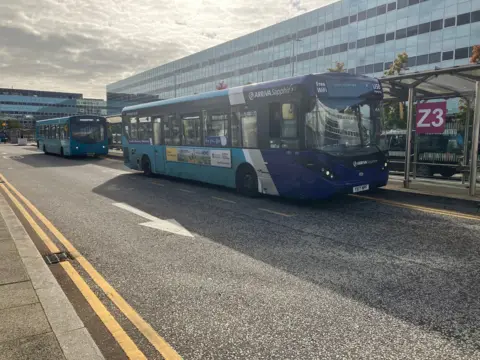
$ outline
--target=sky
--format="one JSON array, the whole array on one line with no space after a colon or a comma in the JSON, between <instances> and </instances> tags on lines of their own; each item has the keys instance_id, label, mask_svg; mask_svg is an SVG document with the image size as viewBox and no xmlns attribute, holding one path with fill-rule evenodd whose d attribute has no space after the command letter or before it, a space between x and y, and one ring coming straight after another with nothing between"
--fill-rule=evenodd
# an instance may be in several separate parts
<instances>
[{"instance_id":1,"label":"sky","mask_svg":"<svg viewBox=\"0 0 480 360\"><path fill-rule=\"evenodd\" d=\"M120 0L0 0L0 87L75 92L83 93L84 97L105 98L105 85L118 80L219 44L332 2L332 0Z\"/></svg>"}]
</instances>

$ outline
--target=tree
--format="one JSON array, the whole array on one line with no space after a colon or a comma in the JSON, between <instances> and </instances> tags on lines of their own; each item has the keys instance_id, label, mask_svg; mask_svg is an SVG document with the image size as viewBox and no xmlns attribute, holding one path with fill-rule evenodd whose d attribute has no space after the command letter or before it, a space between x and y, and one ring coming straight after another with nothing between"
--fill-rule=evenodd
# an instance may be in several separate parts
<instances>
[{"instance_id":1,"label":"tree","mask_svg":"<svg viewBox=\"0 0 480 360\"><path fill-rule=\"evenodd\" d=\"M7 125L7 128L10 129L17 129L21 128L21 125L19 121L17 120L8 120L6 121Z\"/></svg>"},{"instance_id":2,"label":"tree","mask_svg":"<svg viewBox=\"0 0 480 360\"><path fill-rule=\"evenodd\" d=\"M336 62L335 67L333 68L329 68L328 71L331 72L344 72L344 63L342 62Z\"/></svg>"},{"instance_id":3,"label":"tree","mask_svg":"<svg viewBox=\"0 0 480 360\"><path fill-rule=\"evenodd\" d=\"M468 107L470 107L470 119L472 118L471 117L474 112L473 105L475 105L471 102L467 102L464 98L460 98L459 103L459 112L455 114L456 121L462 126L460 127L465 128L468 111Z\"/></svg>"},{"instance_id":4,"label":"tree","mask_svg":"<svg viewBox=\"0 0 480 360\"><path fill-rule=\"evenodd\" d=\"M407 124L405 120L404 114L406 113L406 106L405 102L400 102L397 104L392 104L385 106L384 111L383 127L387 130L390 129L406 129ZM404 52L398 55L388 70L383 73L388 76L398 75L407 68L408 60L408 54Z\"/></svg>"},{"instance_id":5,"label":"tree","mask_svg":"<svg viewBox=\"0 0 480 360\"><path fill-rule=\"evenodd\" d=\"M472 56L470 60L471 63L474 64L479 64L480 62L480 45L476 45L474 46L473 47Z\"/></svg>"},{"instance_id":6,"label":"tree","mask_svg":"<svg viewBox=\"0 0 480 360\"><path fill-rule=\"evenodd\" d=\"M401 74L402 70L406 69L407 68L408 60L409 58L407 53L403 51L403 53L397 55L397 57L392 64L388 70L383 73L388 76Z\"/></svg>"}]
</instances>

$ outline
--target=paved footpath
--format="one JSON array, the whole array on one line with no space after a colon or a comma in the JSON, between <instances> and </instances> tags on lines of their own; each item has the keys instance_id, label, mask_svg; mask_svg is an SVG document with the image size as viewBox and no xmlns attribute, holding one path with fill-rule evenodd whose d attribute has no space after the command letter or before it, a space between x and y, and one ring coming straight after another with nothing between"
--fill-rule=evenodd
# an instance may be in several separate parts
<instances>
[{"instance_id":1,"label":"paved footpath","mask_svg":"<svg viewBox=\"0 0 480 360\"><path fill-rule=\"evenodd\" d=\"M64 359L99 360L104 358L100 351L43 259L23 226L2 195L0 195L0 348L0 360L35 360Z\"/></svg>"}]
</instances>

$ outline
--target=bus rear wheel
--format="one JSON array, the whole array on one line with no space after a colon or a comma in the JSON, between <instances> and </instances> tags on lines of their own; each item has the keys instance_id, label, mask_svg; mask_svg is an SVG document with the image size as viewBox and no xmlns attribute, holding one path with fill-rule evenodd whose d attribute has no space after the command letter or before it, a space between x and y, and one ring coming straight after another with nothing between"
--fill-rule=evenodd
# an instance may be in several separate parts
<instances>
[{"instance_id":1,"label":"bus rear wheel","mask_svg":"<svg viewBox=\"0 0 480 360\"><path fill-rule=\"evenodd\" d=\"M141 166L142 170L145 176L151 176L152 174L151 164L150 160L148 156L144 156L142 157Z\"/></svg>"},{"instance_id":2,"label":"bus rear wheel","mask_svg":"<svg viewBox=\"0 0 480 360\"><path fill-rule=\"evenodd\" d=\"M241 167L237 170L236 179L236 185L237 191L241 194L246 196L253 197L258 196L258 178L256 173L252 167L247 165Z\"/></svg>"}]
</instances>

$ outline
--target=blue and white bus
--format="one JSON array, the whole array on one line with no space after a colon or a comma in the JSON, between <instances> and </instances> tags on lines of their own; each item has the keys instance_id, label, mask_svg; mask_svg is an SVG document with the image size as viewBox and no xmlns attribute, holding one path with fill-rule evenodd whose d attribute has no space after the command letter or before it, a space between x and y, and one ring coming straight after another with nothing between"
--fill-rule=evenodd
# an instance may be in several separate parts
<instances>
[{"instance_id":1,"label":"blue and white bus","mask_svg":"<svg viewBox=\"0 0 480 360\"><path fill-rule=\"evenodd\" d=\"M86 115L80 115L53 119L41 120L36 122L36 131L37 147L42 150L47 154L57 154L63 156L89 156L106 155L108 151L107 124L105 117Z\"/></svg>"},{"instance_id":2,"label":"blue and white bus","mask_svg":"<svg viewBox=\"0 0 480 360\"><path fill-rule=\"evenodd\" d=\"M236 188L241 194L254 195L260 193L295 198L319 199L329 197L337 193L355 193L385 186L389 178L385 153L377 146L381 136L379 106L383 98L383 92L378 79L344 73L325 73L290 78L127 107L122 110L124 163L130 168L140 170L147 174L160 174Z\"/></svg>"}]
</instances>

